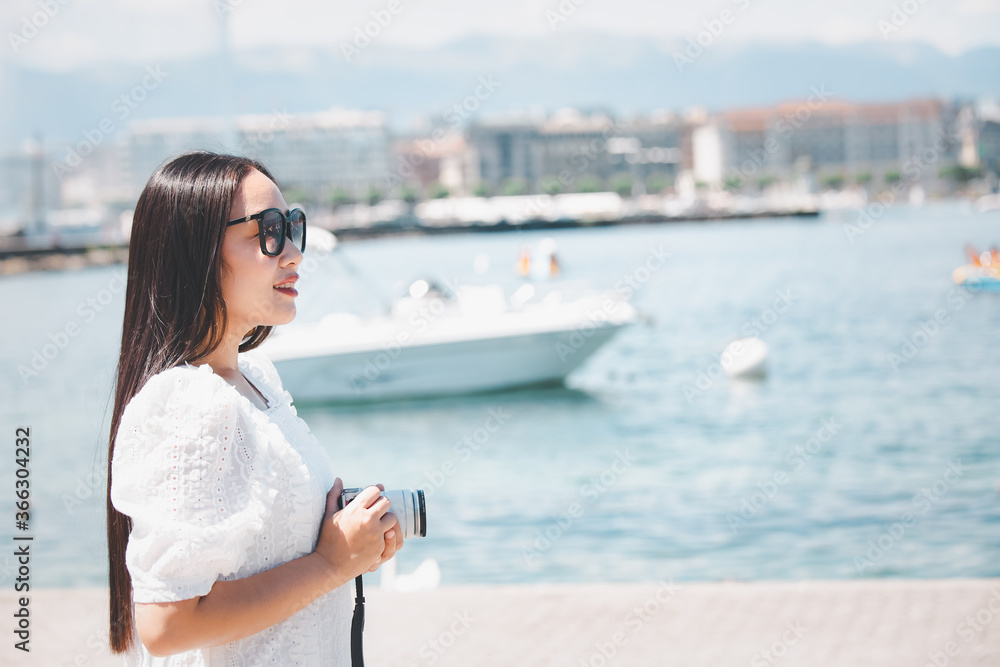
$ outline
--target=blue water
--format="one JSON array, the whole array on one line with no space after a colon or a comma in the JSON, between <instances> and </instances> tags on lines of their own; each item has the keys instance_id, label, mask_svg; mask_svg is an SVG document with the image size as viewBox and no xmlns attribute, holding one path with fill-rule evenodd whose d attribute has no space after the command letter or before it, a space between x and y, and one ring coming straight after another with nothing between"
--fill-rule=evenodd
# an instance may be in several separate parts
<instances>
[{"instance_id":1,"label":"blue water","mask_svg":"<svg viewBox=\"0 0 1000 667\"><path fill-rule=\"evenodd\" d=\"M398 559L403 573L430 557L441 565L444 583L579 582L605 581L999 576L1000 557L1000 295L962 293L951 284L950 272L964 261L963 244L1000 244L1000 215L974 213L961 204L941 204L918 209L896 207L851 244L843 228L854 214L799 220L687 224L369 241L343 244L340 250L369 280L369 289L359 285L336 259L326 259L300 285L300 318L313 321L330 308L377 312L376 294L395 294L417 276L440 276L465 284L496 282L516 288L513 265L522 244L555 236L563 266L563 288L610 288L627 276L638 282L631 301L653 320L622 332L569 377L565 388L363 405L300 405L299 412L329 451L337 473L351 485L382 481L387 487L428 489L429 537L408 542ZM12 451L15 425L32 426L34 582L46 586L100 585L104 582L103 463L113 373L123 305L115 267L0 278L0 291L8 318L0 347L4 376L0 412ZM760 383L719 378L717 360L727 342L755 332L771 347L771 373ZM53 338L67 344L38 376L22 380L16 371ZM637 270L656 247L671 253L666 266L648 274ZM491 410L505 421L493 434L484 430ZM490 257L485 275L472 271L476 254ZM919 327L936 316L942 321L930 337ZM13 486L11 454L3 464L5 485ZM76 335L58 336L74 323Z\"/></svg>"}]
</instances>

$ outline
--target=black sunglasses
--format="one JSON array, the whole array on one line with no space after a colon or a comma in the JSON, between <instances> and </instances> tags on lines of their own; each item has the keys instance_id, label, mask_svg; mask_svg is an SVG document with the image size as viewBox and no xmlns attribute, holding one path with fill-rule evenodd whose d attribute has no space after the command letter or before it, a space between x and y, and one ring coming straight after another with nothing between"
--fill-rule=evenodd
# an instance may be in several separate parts
<instances>
[{"instance_id":1,"label":"black sunglasses","mask_svg":"<svg viewBox=\"0 0 1000 667\"><path fill-rule=\"evenodd\" d=\"M292 209L287 215L279 209L271 208L227 223L227 227L233 225L254 220L258 221L260 247L263 254L267 256L277 256L282 253L286 237L290 239L304 253L306 242L306 217L304 212L298 208Z\"/></svg>"}]
</instances>

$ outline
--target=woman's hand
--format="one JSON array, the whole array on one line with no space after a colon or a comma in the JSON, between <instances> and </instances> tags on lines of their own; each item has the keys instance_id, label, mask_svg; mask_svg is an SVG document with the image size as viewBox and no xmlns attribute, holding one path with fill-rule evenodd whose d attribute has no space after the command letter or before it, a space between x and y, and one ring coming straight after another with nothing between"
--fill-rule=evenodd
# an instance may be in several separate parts
<instances>
[{"instance_id":1,"label":"woman's hand","mask_svg":"<svg viewBox=\"0 0 1000 667\"><path fill-rule=\"evenodd\" d=\"M400 534L395 516L387 512L391 501L379 495L380 489L374 486L365 487L342 511L337 506L344 487L341 479L337 478L327 497L326 509L315 551L325 559L329 565L331 573L349 580L377 566L388 550L386 535L390 530L394 533L393 540ZM396 549L394 545L387 557L391 557Z\"/></svg>"},{"instance_id":2,"label":"woman's hand","mask_svg":"<svg viewBox=\"0 0 1000 667\"><path fill-rule=\"evenodd\" d=\"M375 572L381 564L394 556L403 546L403 532L399 525L398 518L391 512L384 515L392 518L396 521L391 528L385 533L385 548L379 559L369 568L368 572ZM383 493L385 487L381 484L375 484Z\"/></svg>"}]
</instances>

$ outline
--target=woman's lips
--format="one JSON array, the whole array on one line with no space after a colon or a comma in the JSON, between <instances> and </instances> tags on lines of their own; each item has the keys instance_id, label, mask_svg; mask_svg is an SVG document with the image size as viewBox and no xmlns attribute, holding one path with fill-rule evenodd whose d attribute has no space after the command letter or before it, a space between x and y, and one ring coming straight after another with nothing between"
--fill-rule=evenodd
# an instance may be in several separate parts
<instances>
[{"instance_id":1,"label":"woman's lips","mask_svg":"<svg viewBox=\"0 0 1000 667\"><path fill-rule=\"evenodd\" d=\"M298 279L298 275L293 274L281 282L274 286L274 289L289 296L293 297L298 295L298 293L294 286Z\"/></svg>"}]
</instances>

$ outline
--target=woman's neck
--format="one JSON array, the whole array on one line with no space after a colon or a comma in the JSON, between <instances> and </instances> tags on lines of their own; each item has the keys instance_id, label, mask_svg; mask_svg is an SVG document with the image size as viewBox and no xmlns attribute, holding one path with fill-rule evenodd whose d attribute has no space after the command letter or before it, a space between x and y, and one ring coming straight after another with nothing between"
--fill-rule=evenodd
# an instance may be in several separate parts
<instances>
[{"instance_id":1,"label":"woman's neck","mask_svg":"<svg viewBox=\"0 0 1000 667\"><path fill-rule=\"evenodd\" d=\"M243 340L244 335L232 336L227 334L220 345L211 353L198 360L198 365L208 364L215 374L221 377L235 388L249 400L262 410L268 409L269 405L266 397L244 377L238 366L239 343Z\"/></svg>"},{"instance_id":2,"label":"woman's neck","mask_svg":"<svg viewBox=\"0 0 1000 667\"><path fill-rule=\"evenodd\" d=\"M198 364L208 364L214 372L224 377L229 377L239 373L238 360L239 346L245 336L241 334L234 334L228 331L219 345L210 353L200 358Z\"/></svg>"}]
</instances>

